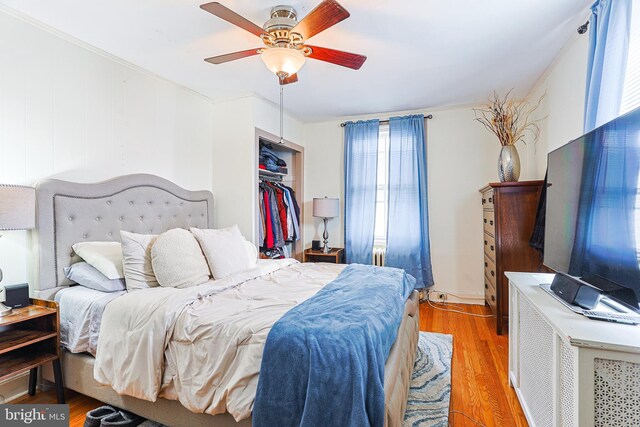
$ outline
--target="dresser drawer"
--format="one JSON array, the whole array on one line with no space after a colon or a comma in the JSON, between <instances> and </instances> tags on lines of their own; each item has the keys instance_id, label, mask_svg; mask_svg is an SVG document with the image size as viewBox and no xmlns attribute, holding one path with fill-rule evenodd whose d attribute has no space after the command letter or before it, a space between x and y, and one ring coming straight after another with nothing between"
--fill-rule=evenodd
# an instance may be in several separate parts
<instances>
[{"instance_id":1,"label":"dresser drawer","mask_svg":"<svg viewBox=\"0 0 640 427\"><path fill-rule=\"evenodd\" d=\"M487 233L492 234L490 235L495 236L495 228L494 211L492 210L484 210L483 213L483 223L484 231Z\"/></svg>"},{"instance_id":2,"label":"dresser drawer","mask_svg":"<svg viewBox=\"0 0 640 427\"><path fill-rule=\"evenodd\" d=\"M484 209L493 209L494 203L494 193L493 189L490 190L483 193L482 194L482 204Z\"/></svg>"},{"instance_id":3,"label":"dresser drawer","mask_svg":"<svg viewBox=\"0 0 640 427\"><path fill-rule=\"evenodd\" d=\"M494 313L497 305L497 299L496 290L491 281L486 275L484 278L485 300L492 310Z\"/></svg>"},{"instance_id":4,"label":"dresser drawer","mask_svg":"<svg viewBox=\"0 0 640 427\"><path fill-rule=\"evenodd\" d=\"M485 232L484 237L484 249L485 255L488 255L491 259L495 261L496 259L496 255L495 237Z\"/></svg>"},{"instance_id":5,"label":"dresser drawer","mask_svg":"<svg viewBox=\"0 0 640 427\"><path fill-rule=\"evenodd\" d=\"M496 266L493 260L491 260L485 253L484 262L484 273L487 279L490 281L494 288L495 288L496 284Z\"/></svg>"}]
</instances>

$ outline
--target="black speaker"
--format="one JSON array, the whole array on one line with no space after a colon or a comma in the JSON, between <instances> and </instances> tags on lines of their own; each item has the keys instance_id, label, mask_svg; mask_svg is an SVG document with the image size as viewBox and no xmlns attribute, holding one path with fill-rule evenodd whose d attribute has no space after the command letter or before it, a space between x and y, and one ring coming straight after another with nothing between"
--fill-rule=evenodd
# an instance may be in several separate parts
<instances>
[{"instance_id":1,"label":"black speaker","mask_svg":"<svg viewBox=\"0 0 640 427\"><path fill-rule=\"evenodd\" d=\"M29 294L29 288L27 283L21 283L23 284L10 285L4 286L5 292L6 300L4 304L8 307L15 308L20 308L25 307L30 305Z\"/></svg>"},{"instance_id":2,"label":"black speaker","mask_svg":"<svg viewBox=\"0 0 640 427\"><path fill-rule=\"evenodd\" d=\"M321 247L320 245L320 241L318 240L312 240L312 250L317 251L318 249L319 251Z\"/></svg>"},{"instance_id":3,"label":"black speaker","mask_svg":"<svg viewBox=\"0 0 640 427\"><path fill-rule=\"evenodd\" d=\"M557 273L551 285L551 290L557 295L572 305L576 305L589 310L595 308L598 303L601 296L601 291L586 283L563 273Z\"/></svg>"}]
</instances>

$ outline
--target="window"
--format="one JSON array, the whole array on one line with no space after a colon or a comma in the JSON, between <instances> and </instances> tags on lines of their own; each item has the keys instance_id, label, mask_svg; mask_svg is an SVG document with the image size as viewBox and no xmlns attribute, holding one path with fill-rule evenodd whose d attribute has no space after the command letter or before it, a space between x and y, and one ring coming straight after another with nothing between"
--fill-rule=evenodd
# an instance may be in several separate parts
<instances>
[{"instance_id":1,"label":"window","mask_svg":"<svg viewBox=\"0 0 640 427\"><path fill-rule=\"evenodd\" d=\"M629 43L629 48L623 93L620 111L621 115L634 109L640 106L640 7L632 7L631 29Z\"/></svg>"},{"instance_id":2,"label":"window","mask_svg":"<svg viewBox=\"0 0 640 427\"><path fill-rule=\"evenodd\" d=\"M628 56L620 113L622 115L640 106L640 7L632 7L632 14ZM635 222L635 234L637 258L640 266L640 175L639 177L638 187L636 199Z\"/></svg>"},{"instance_id":3,"label":"window","mask_svg":"<svg viewBox=\"0 0 640 427\"><path fill-rule=\"evenodd\" d=\"M375 221L374 246L384 248L386 244L388 205L388 168L389 136L389 124L381 124L379 128L377 174L377 189L376 204Z\"/></svg>"}]
</instances>

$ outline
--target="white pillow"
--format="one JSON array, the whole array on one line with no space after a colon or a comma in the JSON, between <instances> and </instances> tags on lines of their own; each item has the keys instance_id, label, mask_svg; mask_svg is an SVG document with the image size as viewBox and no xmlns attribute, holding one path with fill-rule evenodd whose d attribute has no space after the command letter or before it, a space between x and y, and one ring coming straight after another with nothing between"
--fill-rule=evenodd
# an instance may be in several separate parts
<instances>
[{"instance_id":1,"label":"white pillow","mask_svg":"<svg viewBox=\"0 0 640 427\"><path fill-rule=\"evenodd\" d=\"M189 231L182 229L172 229L158 236L151 249L151 258L153 270L157 281L160 286L182 288L199 285L209 280L210 274L207 262L197 241Z\"/></svg>"},{"instance_id":2,"label":"white pillow","mask_svg":"<svg viewBox=\"0 0 640 427\"><path fill-rule=\"evenodd\" d=\"M223 229L209 229L203 230L194 228L189 229L193 234L200 244L207 260L211 273L215 279L220 279L239 272L255 267L257 256L257 252L249 254L248 242L241 234L237 225ZM251 245L253 249L256 246Z\"/></svg>"},{"instance_id":3,"label":"white pillow","mask_svg":"<svg viewBox=\"0 0 640 427\"><path fill-rule=\"evenodd\" d=\"M79 262L64 268L65 276L79 285L95 290L103 292L113 292L124 291L126 288L124 279L109 279L92 266L86 262Z\"/></svg>"},{"instance_id":4,"label":"white pillow","mask_svg":"<svg viewBox=\"0 0 640 427\"><path fill-rule=\"evenodd\" d=\"M73 251L85 261L111 280L124 278L122 248L120 242L102 242L94 241L92 242L81 242L77 243L72 246Z\"/></svg>"},{"instance_id":5,"label":"white pillow","mask_svg":"<svg viewBox=\"0 0 640 427\"><path fill-rule=\"evenodd\" d=\"M247 240L245 240L245 244L247 252L250 258L251 261L252 259L252 264L251 268L255 266L257 262L259 252L257 247L252 243Z\"/></svg>"},{"instance_id":6,"label":"white pillow","mask_svg":"<svg viewBox=\"0 0 640 427\"><path fill-rule=\"evenodd\" d=\"M127 290L133 290L159 286L152 266L151 249L157 239L158 235L149 235L133 233L125 231L120 231L122 245L123 261L123 266Z\"/></svg>"}]
</instances>

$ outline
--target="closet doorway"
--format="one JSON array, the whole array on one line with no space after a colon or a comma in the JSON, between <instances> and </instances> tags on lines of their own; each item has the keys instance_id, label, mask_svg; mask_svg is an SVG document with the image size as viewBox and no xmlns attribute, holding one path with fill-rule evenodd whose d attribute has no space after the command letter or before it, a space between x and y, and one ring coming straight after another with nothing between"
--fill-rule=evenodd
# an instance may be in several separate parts
<instances>
[{"instance_id":1,"label":"closet doorway","mask_svg":"<svg viewBox=\"0 0 640 427\"><path fill-rule=\"evenodd\" d=\"M279 137L263 130L255 128L255 154L257 169L256 198L257 202L256 208L257 212L255 228L256 244L260 249L260 258L266 258L278 257L278 253L302 261L304 248L304 147L287 140L280 144ZM265 200L265 189L274 189L278 192L278 187L286 191L279 193L282 198L278 203L280 208L285 208L286 214L281 213L276 219L272 218L269 227L278 227L277 233L271 228L270 232L276 234L285 232L279 239L267 238L267 225L265 211L269 204L269 199ZM267 191L267 196L275 194L271 191ZM261 152L261 147L267 147L267 150ZM287 199L287 190L290 197L296 200ZM276 199L271 202L276 203Z\"/></svg>"}]
</instances>

